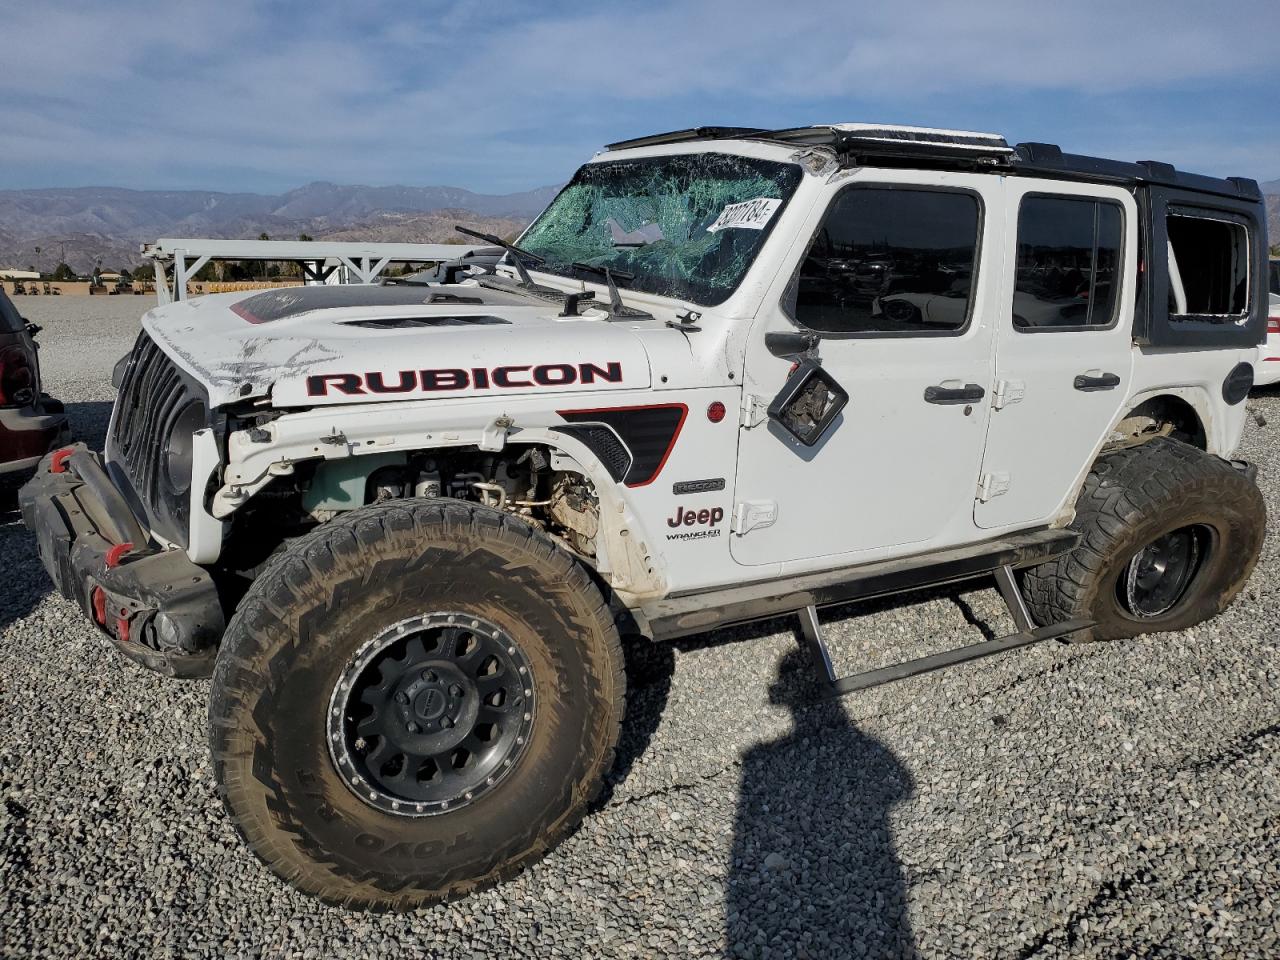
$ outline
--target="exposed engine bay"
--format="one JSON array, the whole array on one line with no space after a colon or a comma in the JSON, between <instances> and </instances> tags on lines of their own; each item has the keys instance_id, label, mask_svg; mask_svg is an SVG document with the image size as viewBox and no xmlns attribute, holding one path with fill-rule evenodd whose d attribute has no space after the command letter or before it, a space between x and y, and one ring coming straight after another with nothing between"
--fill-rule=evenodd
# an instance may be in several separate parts
<instances>
[{"instance_id":1,"label":"exposed engine bay","mask_svg":"<svg viewBox=\"0 0 1280 960\"><path fill-rule=\"evenodd\" d=\"M521 517L555 537L579 557L591 563L596 555L595 537L599 529L599 501L591 481L577 473L555 467L552 452L541 446L509 447L498 454L467 448L419 453L372 454L350 458L299 463L294 475L279 477L247 503L235 528L260 531L264 524L284 528L283 534L299 533L365 505L407 498L444 498L477 503Z\"/></svg>"}]
</instances>

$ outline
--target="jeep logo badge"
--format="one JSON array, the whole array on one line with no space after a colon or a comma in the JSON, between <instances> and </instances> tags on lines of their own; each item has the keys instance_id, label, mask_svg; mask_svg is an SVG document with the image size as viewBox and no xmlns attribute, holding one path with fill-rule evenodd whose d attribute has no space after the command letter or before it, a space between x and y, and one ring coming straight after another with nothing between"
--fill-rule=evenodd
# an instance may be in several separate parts
<instances>
[{"instance_id":1,"label":"jeep logo badge","mask_svg":"<svg viewBox=\"0 0 1280 960\"><path fill-rule=\"evenodd\" d=\"M723 519L724 511L719 507L702 509L697 511L687 510L678 506L675 516L667 519L667 523L671 527L702 525L707 526L715 526Z\"/></svg>"}]
</instances>

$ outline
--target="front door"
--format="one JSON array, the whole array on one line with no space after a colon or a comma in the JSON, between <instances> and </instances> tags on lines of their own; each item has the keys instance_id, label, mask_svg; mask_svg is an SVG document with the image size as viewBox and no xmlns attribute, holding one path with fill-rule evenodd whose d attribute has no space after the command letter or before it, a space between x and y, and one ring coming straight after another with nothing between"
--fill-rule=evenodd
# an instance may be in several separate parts
<instances>
[{"instance_id":1,"label":"front door","mask_svg":"<svg viewBox=\"0 0 1280 960\"><path fill-rule=\"evenodd\" d=\"M868 170L836 192L827 206L818 205L805 233L814 237L795 274L779 278L750 335L744 387L749 407L740 437L731 552L737 562L749 565L784 563L793 569L835 566L845 561L911 553L973 539L972 506L987 428L992 364L992 322L997 314L1002 251L984 242L984 226L1001 217L1001 181L992 176ZM816 352L824 371L848 394L848 403L815 444L807 446L760 412L785 386L794 362L773 355L765 345L765 333L798 330L819 334Z\"/></svg>"},{"instance_id":2,"label":"front door","mask_svg":"<svg viewBox=\"0 0 1280 960\"><path fill-rule=\"evenodd\" d=\"M1137 210L1131 195L1119 188L1011 179L1008 184L1008 218L1005 273L1010 288L996 334L996 390L974 518L979 527L1025 526L1052 520L1089 466L1129 391L1133 351L1131 338L1136 270Z\"/></svg>"}]
</instances>

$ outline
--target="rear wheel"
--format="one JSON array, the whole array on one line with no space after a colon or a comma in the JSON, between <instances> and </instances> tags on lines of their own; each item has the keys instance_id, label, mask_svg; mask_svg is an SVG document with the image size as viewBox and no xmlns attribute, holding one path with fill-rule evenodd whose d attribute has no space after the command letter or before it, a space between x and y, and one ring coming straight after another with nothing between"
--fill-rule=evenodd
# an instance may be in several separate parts
<instances>
[{"instance_id":1,"label":"rear wheel","mask_svg":"<svg viewBox=\"0 0 1280 960\"><path fill-rule=\"evenodd\" d=\"M624 688L619 637L599 591L575 559L525 523L486 508L438 502L400 502L356 511L296 543L254 583L228 629L215 671L210 715L215 774L226 806L242 835L272 870L301 889L331 902L383 909L407 908L471 892L513 874L560 843L580 821L612 762L623 708Z\"/></svg>"},{"instance_id":2,"label":"rear wheel","mask_svg":"<svg viewBox=\"0 0 1280 960\"><path fill-rule=\"evenodd\" d=\"M1212 617L1227 606L1244 585L1258 559L1265 530L1265 507L1257 486L1228 463L1180 441L1163 438L1101 458L1083 487L1072 527L1083 536L1080 545L1066 555L1028 570L1023 583L1034 619L1043 625L1073 619L1093 619L1092 639L1105 640L1189 627Z\"/></svg>"}]
</instances>

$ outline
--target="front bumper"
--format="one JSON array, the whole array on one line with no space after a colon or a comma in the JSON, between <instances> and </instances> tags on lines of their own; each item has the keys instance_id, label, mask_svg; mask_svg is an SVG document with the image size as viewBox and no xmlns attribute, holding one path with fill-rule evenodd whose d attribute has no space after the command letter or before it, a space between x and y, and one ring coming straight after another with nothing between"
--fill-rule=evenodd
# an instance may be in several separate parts
<instances>
[{"instance_id":1,"label":"front bumper","mask_svg":"<svg viewBox=\"0 0 1280 960\"><path fill-rule=\"evenodd\" d=\"M38 466L41 458L54 446L65 442L69 435L68 418L61 403L44 396L35 407L0 409L0 478L12 478L31 471Z\"/></svg>"},{"instance_id":2,"label":"front bumper","mask_svg":"<svg viewBox=\"0 0 1280 960\"><path fill-rule=\"evenodd\" d=\"M215 583L207 570L192 563L183 551L165 549L152 541L118 489L112 483L98 455L81 443L45 457L18 496L24 523L35 534L42 563L62 595L74 601L122 652L141 664L168 675L182 677L208 676L212 669L216 648L225 628L225 616Z\"/></svg>"}]
</instances>

